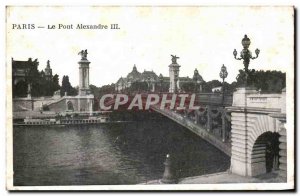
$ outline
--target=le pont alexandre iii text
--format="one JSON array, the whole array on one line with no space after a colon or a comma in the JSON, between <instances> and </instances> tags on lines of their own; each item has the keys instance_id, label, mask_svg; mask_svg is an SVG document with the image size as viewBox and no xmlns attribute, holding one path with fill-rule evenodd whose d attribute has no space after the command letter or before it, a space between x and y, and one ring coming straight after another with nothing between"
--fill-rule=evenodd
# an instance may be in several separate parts
<instances>
[{"instance_id":1,"label":"le pont alexandre iii text","mask_svg":"<svg viewBox=\"0 0 300 196\"><path fill-rule=\"evenodd\" d=\"M100 29L98 30L115 29L117 30L121 28L120 27L118 23L106 25L107 24L85 24L79 23L81 24L50 24L46 25L28 24L12 24L12 29L16 30L33 29L43 28L48 29L59 29L64 30L81 29L88 29L95 30Z\"/></svg>"}]
</instances>

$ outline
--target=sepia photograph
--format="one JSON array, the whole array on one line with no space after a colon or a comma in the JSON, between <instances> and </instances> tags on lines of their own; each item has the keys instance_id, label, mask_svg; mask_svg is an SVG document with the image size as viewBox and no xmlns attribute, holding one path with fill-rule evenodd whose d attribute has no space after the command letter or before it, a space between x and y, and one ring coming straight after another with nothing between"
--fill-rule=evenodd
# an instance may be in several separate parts
<instances>
[{"instance_id":1,"label":"sepia photograph","mask_svg":"<svg viewBox=\"0 0 300 196\"><path fill-rule=\"evenodd\" d=\"M295 190L295 102L294 97L295 85L295 10L293 6L6 6L6 187L8 191L41 190L160 191L283 190Z\"/></svg>"}]
</instances>

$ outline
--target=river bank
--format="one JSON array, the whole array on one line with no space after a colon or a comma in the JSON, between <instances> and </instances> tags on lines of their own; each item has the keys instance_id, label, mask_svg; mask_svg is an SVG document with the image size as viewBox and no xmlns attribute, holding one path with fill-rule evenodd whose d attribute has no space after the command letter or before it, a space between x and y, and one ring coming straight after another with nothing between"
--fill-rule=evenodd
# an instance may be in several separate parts
<instances>
[{"instance_id":1,"label":"river bank","mask_svg":"<svg viewBox=\"0 0 300 196\"><path fill-rule=\"evenodd\" d=\"M206 175L194 176L191 177L181 178L178 180L178 184L217 184L238 183L281 183L285 181L277 175L279 174L276 171L259 176L253 177L240 176L240 175L233 174L229 171L224 171L226 172L215 173ZM160 179L157 180L149 181L145 183L140 183L146 185L163 184Z\"/></svg>"}]
</instances>

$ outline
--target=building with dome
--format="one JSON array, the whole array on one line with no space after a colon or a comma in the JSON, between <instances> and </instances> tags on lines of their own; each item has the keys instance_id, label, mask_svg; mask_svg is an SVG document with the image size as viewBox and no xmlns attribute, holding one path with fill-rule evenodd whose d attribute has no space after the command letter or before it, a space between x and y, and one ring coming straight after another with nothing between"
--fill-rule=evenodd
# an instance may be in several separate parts
<instances>
[{"instance_id":1,"label":"building with dome","mask_svg":"<svg viewBox=\"0 0 300 196\"><path fill-rule=\"evenodd\" d=\"M115 84L115 91L118 92L122 92L131 87L133 83L138 82L143 82L147 83L148 87L148 88L151 92L155 92L157 90L161 89L162 86L164 86L167 88L164 88L170 92L170 77L166 76L164 76L161 74L158 76L153 70L151 71L144 70L143 72L139 72L136 65L134 65L131 72L126 75L128 76L124 77L120 77L116 83ZM198 80L199 82L203 82L203 77L199 74L197 69L195 69L193 78L188 77L190 76L182 77L178 77L177 86L178 91L181 91L181 88L182 84L187 83L194 82Z\"/></svg>"}]
</instances>

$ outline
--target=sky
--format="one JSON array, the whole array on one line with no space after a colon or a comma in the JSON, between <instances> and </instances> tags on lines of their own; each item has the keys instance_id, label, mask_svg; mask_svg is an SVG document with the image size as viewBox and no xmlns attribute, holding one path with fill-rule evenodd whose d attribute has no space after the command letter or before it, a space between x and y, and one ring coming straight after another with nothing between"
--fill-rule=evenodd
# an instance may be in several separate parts
<instances>
[{"instance_id":1,"label":"sky","mask_svg":"<svg viewBox=\"0 0 300 196\"><path fill-rule=\"evenodd\" d=\"M246 33L251 40L250 49L254 55L255 48L260 48L260 54L258 58L250 62L249 69L275 70L287 72L287 78L293 78L294 44L293 33L293 7L287 7L191 7L152 7L98 7L94 6L80 7L7 7L7 40L6 57L7 67L11 66L11 57L15 60L26 60L30 57L40 60L39 70L46 68L46 61L49 60L54 73L58 74L61 80L63 75L68 75L73 86L77 86L79 79L78 61L80 61L79 50L88 49L88 59L90 63L90 84L98 86L114 83L122 76L126 76L135 64L140 72L152 70L158 74L162 73L165 77L169 75L168 67L171 63L171 54L179 56L177 63L181 65L179 75L192 77L196 67L205 81L216 79L220 80L219 73L223 64L227 67L228 75L226 81L233 82L238 74L238 70L243 68L243 63L234 59L233 54L235 48L239 53L242 49L241 41ZM117 23L121 29L89 30L75 29L77 24L96 25L100 24L109 26ZM46 28L24 29L12 29L13 24L35 24ZM58 27L59 24L68 25L73 24L73 29L47 29L48 25Z\"/></svg>"}]
</instances>

